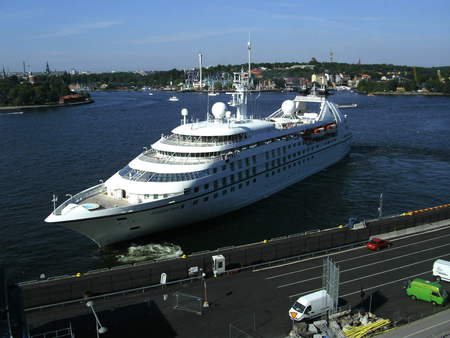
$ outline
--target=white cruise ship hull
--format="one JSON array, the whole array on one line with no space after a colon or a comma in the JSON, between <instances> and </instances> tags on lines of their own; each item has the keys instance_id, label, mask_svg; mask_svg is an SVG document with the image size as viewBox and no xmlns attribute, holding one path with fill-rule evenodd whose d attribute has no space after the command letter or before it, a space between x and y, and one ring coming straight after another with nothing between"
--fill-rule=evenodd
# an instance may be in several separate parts
<instances>
[{"instance_id":1,"label":"white cruise ship hull","mask_svg":"<svg viewBox=\"0 0 450 338\"><path fill-rule=\"evenodd\" d=\"M189 195L170 199L169 204L161 205L154 207L154 203L140 204L139 209L130 207L127 212L122 207L120 214L114 208L107 210L99 217L69 221L61 221L62 225L91 239L99 246L105 246L158 232L165 231L184 225L190 224L222 215L241 208L265 198L326 168L339 161L350 152L351 134L336 136L333 143L320 145L314 152L293 159L274 168L264 169L264 162L259 165L260 170L254 175L231 184L206 192L193 193Z\"/></svg>"}]
</instances>

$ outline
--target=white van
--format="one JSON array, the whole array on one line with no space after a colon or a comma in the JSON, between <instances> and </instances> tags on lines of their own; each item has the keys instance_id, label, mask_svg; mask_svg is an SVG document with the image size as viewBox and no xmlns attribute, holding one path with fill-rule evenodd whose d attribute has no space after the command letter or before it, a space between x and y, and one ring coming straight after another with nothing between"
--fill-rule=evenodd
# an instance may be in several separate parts
<instances>
[{"instance_id":1,"label":"white van","mask_svg":"<svg viewBox=\"0 0 450 338\"><path fill-rule=\"evenodd\" d=\"M433 275L438 282L442 280L445 281L450 282L450 262L440 259L439 259L434 262L433 267Z\"/></svg>"},{"instance_id":2,"label":"white van","mask_svg":"<svg viewBox=\"0 0 450 338\"><path fill-rule=\"evenodd\" d=\"M289 315L291 319L296 321L300 321L304 319L310 319L326 314L332 305L332 300L328 293L324 290L321 290L301 297L297 299L297 300L289 311Z\"/></svg>"}]
</instances>

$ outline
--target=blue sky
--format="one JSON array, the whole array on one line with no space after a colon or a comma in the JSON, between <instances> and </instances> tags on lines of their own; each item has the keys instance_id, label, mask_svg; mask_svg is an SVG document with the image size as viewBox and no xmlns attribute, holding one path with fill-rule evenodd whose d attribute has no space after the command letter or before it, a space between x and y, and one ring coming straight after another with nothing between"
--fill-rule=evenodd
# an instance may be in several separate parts
<instances>
[{"instance_id":1,"label":"blue sky","mask_svg":"<svg viewBox=\"0 0 450 338\"><path fill-rule=\"evenodd\" d=\"M450 65L450 0L419 1L415 0L375 0L341 1L322 0L310 1L300 0L260 1L250 0L169 1L149 0L108 1L98 0L57 1L5 0L0 2L0 65L12 71L20 71L24 60L35 71L43 71L47 59L52 69L62 70L74 67L79 70L100 71L150 69L158 70L191 68L197 65L197 53L203 52L205 65L246 63L246 42L250 31L253 45L253 58L255 62L309 61L314 56L320 61L329 60L329 51L333 51L335 61L354 63L360 58L363 63L387 63L426 66Z\"/></svg>"}]
</instances>

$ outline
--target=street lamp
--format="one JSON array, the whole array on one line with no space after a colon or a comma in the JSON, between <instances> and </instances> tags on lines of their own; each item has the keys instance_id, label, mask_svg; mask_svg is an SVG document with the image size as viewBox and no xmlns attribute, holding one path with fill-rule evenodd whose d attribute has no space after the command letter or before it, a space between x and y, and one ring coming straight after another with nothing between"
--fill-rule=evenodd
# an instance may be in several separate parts
<instances>
[{"instance_id":1,"label":"street lamp","mask_svg":"<svg viewBox=\"0 0 450 338\"><path fill-rule=\"evenodd\" d=\"M107 327L102 326L96 313L93 306L94 304L95 303L91 300L87 302L86 301L86 306L90 308L91 309L96 321L96 327L97 337L99 337L99 334L102 334L107 332L108 331Z\"/></svg>"},{"instance_id":2,"label":"street lamp","mask_svg":"<svg viewBox=\"0 0 450 338\"><path fill-rule=\"evenodd\" d=\"M205 279L206 275L205 273L202 273L204 289L204 299L203 306L204 308L208 308L209 307L209 303L207 299L207 292L206 277Z\"/></svg>"},{"instance_id":3,"label":"street lamp","mask_svg":"<svg viewBox=\"0 0 450 338\"><path fill-rule=\"evenodd\" d=\"M378 216L380 218L382 217L383 209L383 193L381 193L379 197L379 201Z\"/></svg>"}]
</instances>

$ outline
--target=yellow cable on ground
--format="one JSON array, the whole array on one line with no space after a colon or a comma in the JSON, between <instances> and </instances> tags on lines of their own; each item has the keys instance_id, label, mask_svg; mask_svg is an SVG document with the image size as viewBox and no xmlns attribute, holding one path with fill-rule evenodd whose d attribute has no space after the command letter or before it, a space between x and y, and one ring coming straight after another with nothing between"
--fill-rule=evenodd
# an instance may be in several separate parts
<instances>
[{"instance_id":1,"label":"yellow cable on ground","mask_svg":"<svg viewBox=\"0 0 450 338\"><path fill-rule=\"evenodd\" d=\"M389 324L390 324L390 320L388 319L381 319L377 321L363 326L354 326L349 329L345 330L344 328L343 332L346 337L353 338L359 338L363 337L372 332L375 331L380 328Z\"/></svg>"}]
</instances>

